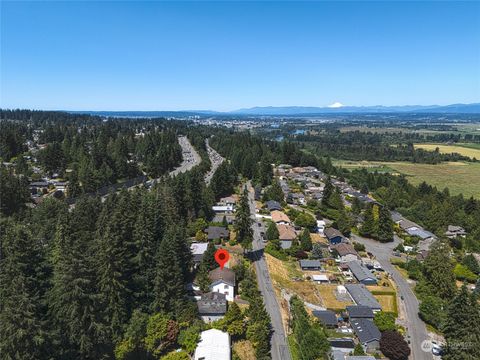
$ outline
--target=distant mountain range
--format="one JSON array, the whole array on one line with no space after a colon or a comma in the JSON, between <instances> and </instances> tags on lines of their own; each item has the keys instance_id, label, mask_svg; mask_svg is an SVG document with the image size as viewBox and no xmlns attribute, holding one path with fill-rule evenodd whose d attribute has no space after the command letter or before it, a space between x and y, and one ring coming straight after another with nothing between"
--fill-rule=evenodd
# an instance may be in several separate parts
<instances>
[{"instance_id":1,"label":"distant mountain range","mask_svg":"<svg viewBox=\"0 0 480 360\"><path fill-rule=\"evenodd\" d=\"M120 117L170 117L213 116L312 116L326 114L340 114L405 113L412 113L463 114L480 114L480 103L464 104L454 104L445 106L435 105L426 106L420 105L392 106L345 106L339 103L335 103L327 107L317 107L297 106L275 107L271 106L246 108L228 112L219 112L211 110L192 110L170 111L70 111L70 113L85 113L93 115Z\"/></svg>"},{"instance_id":2,"label":"distant mountain range","mask_svg":"<svg viewBox=\"0 0 480 360\"><path fill-rule=\"evenodd\" d=\"M472 104L455 104L443 106L437 105L424 106L420 105L394 106L357 106L313 107L294 106L282 107L256 107L236 110L230 113L246 115L261 115L265 116L272 115L305 115L326 114L349 113L480 113L480 103L474 103Z\"/></svg>"}]
</instances>

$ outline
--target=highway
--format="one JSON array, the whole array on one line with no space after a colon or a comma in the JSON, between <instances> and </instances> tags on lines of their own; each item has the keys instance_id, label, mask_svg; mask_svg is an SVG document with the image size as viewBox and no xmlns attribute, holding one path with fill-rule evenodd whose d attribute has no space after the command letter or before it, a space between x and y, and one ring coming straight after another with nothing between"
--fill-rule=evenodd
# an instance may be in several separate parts
<instances>
[{"instance_id":1,"label":"highway","mask_svg":"<svg viewBox=\"0 0 480 360\"><path fill-rule=\"evenodd\" d=\"M208 155L211 163L211 169L207 173L205 176L205 182L208 186L215 172L224 160L224 158L215 150L211 147L210 147L208 139L206 139L205 142L207 150Z\"/></svg>"},{"instance_id":2,"label":"highway","mask_svg":"<svg viewBox=\"0 0 480 360\"><path fill-rule=\"evenodd\" d=\"M201 162L201 159L199 155L191 144L186 136L179 136L178 141L182 149L182 157L183 161L177 168L170 172L170 176L174 176L179 174L190 170Z\"/></svg>"},{"instance_id":3,"label":"highway","mask_svg":"<svg viewBox=\"0 0 480 360\"><path fill-rule=\"evenodd\" d=\"M400 240L396 235L393 242L389 243L381 243L372 239L364 238L351 233L351 240L365 245L367 251L373 254L378 262L382 265L383 269L390 274L397 286L398 294L404 299L399 301L399 305L403 307L405 315L405 326L407 330L407 338L410 342L409 345L412 351L410 358L414 360L432 360L433 356L431 352L422 350L422 342L426 340L430 340L424 323L419 317L418 313L419 307L419 303L410 285L407 281L396 269L389 261L393 256L393 250L398 244Z\"/></svg>"},{"instance_id":4,"label":"highway","mask_svg":"<svg viewBox=\"0 0 480 360\"><path fill-rule=\"evenodd\" d=\"M262 294L266 310L270 314L272 328L271 347L271 355L273 360L291 360L291 357L281 316L280 307L275 296L274 292L263 251L264 246L255 215L254 191L249 181L248 183L249 195L249 201L251 216L254 222L252 226L254 239L252 244L254 257L254 263L256 270L258 286Z\"/></svg>"}]
</instances>

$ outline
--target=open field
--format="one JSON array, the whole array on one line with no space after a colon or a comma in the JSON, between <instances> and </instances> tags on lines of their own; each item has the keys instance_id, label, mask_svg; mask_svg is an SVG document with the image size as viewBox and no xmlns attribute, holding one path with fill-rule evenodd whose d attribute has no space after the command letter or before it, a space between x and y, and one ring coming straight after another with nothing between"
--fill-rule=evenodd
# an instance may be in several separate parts
<instances>
[{"instance_id":1,"label":"open field","mask_svg":"<svg viewBox=\"0 0 480 360\"><path fill-rule=\"evenodd\" d=\"M395 295L385 294L387 295L381 295L377 293L373 294L373 295L380 304L382 307L382 311L387 312L397 313L397 309Z\"/></svg>"},{"instance_id":2,"label":"open field","mask_svg":"<svg viewBox=\"0 0 480 360\"><path fill-rule=\"evenodd\" d=\"M241 340L243 341L238 341L233 343L233 349L237 355L238 355L241 360L255 360L256 358L254 349L250 341L246 340Z\"/></svg>"},{"instance_id":3,"label":"open field","mask_svg":"<svg viewBox=\"0 0 480 360\"><path fill-rule=\"evenodd\" d=\"M456 194L463 193L464 196L473 196L480 199L480 163L458 162L448 162L435 165L425 164L417 164L405 162L372 162L364 161L360 162L346 161L337 161L335 165L350 169L366 167L369 171L378 171L405 174L412 184L417 185L424 181L431 185L437 186L441 190L445 187L449 188L451 194Z\"/></svg>"},{"instance_id":4,"label":"open field","mask_svg":"<svg viewBox=\"0 0 480 360\"><path fill-rule=\"evenodd\" d=\"M430 151L434 151L438 146L440 153L458 153L464 156L467 156L471 158L475 158L480 159L480 146L477 148L474 146L479 144L467 144L463 145L457 144L453 145L441 144L422 143L418 144L415 144L414 147L424 149Z\"/></svg>"}]
</instances>

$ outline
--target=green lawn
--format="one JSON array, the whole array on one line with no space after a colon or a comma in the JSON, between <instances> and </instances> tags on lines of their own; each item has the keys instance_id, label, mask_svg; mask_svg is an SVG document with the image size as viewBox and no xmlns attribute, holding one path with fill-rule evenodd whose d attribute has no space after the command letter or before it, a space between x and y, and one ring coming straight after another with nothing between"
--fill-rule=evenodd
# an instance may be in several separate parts
<instances>
[{"instance_id":1,"label":"green lawn","mask_svg":"<svg viewBox=\"0 0 480 360\"><path fill-rule=\"evenodd\" d=\"M449 188L451 194L456 194L463 193L464 196L473 196L480 199L480 163L462 162L447 162L435 165L425 164L417 164L405 162L372 162L364 161L360 162L344 161L333 162L335 165L350 169L366 167L369 170L380 169L385 172L400 173L406 175L408 179L412 184L417 185L424 181L431 185L437 186L441 190L445 187Z\"/></svg>"}]
</instances>

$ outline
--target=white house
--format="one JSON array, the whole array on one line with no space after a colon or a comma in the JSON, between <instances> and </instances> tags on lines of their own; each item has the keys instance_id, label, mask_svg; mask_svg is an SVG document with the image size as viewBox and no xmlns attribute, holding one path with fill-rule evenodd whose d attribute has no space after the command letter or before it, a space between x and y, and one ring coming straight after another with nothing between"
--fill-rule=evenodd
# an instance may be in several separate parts
<instances>
[{"instance_id":1,"label":"white house","mask_svg":"<svg viewBox=\"0 0 480 360\"><path fill-rule=\"evenodd\" d=\"M200 341L197 346L194 356L194 360L231 360L230 337L228 333L215 329L211 329L201 332Z\"/></svg>"},{"instance_id":2,"label":"white house","mask_svg":"<svg viewBox=\"0 0 480 360\"><path fill-rule=\"evenodd\" d=\"M317 233L318 233L323 236L324 234L325 226L326 224L324 220L317 220Z\"/></svg>"},{"instance_id":3,"label":"white house","mask_svg":"<svg viewBox=\"0 0 480 360\"><path fill-rule=\"evenodd\" d=\"M219 268L210 271L209 276L211 282L210 287L210 291L225 294L227 301L234 301L235 295L235 272L230 269L224 267L223 269Z\"/></svg>"}]
</instances>

